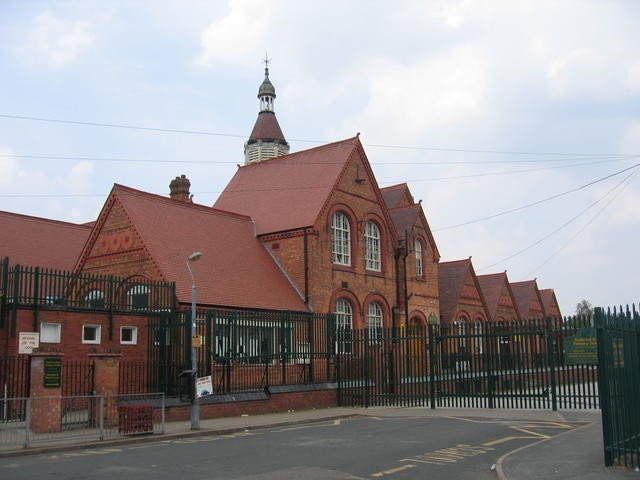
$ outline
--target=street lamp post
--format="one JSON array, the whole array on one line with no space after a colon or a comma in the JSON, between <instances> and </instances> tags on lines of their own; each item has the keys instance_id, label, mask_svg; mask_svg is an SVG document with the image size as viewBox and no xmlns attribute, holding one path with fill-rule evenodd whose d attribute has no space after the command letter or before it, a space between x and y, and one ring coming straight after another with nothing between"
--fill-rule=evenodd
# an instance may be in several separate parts
<instances>
[{"instance_id":1,"label":"street lamp post","mask_svg":"<svg viewBox=\"0 0 640 480\"><path fill-rule=\"evenodd\" d=\"M192 280L191 299L191 337L192 341L191 348L191 372L192 380L191 385L192 389L191 412L191 430L198 430L200 427L200 422L199 401L196 390L197 370L197 346L194 345L194 338L197 332L196 327L196 284L195 279L189 263L199 260L202 256L202 252L194 252L189 256L185 262Z\"/></svg>"}]
</instances>

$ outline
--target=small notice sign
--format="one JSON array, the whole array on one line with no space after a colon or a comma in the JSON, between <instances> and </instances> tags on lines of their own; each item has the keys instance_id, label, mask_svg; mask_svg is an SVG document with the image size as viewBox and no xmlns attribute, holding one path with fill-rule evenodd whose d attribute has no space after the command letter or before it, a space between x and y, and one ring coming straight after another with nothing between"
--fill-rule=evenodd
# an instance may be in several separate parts
<instances>
[{"instance_id":1,"label":"small notice sign","mask_svg":"<svg viewBox=\"0 0 640 480\"><path fill-rule=\"evenodd\" d=\"M18 354L29 354L33 353L33 350L39 348L39 333L33 332L19 332L19 341Z\"/></svg>"},{"instance_id":2,"label":"small notice sign","mask_svg":"<svg viewBox=\"0 0 640 480\"><path fill-rule=\"evenodd\" d=\"M210 395L213 393L212 380L212 376L201 377L197 378L196 385L196 394L198 398L208 395Z\"/></svg>"},{"instance_id":3,"label":"small notice sign","mask_svg":"<svg viewBox=\"0 0 640 480\"><path fill-rule=\"evenodd\" d=\"M62 366L62 358L44 358L44 374L43 378L44 382L44 388L61 388Z\"/></svg>"},{"instance_id":4,"label":"small notice sign","mask_svg":"<svg viewBox=\"0 0 640 480\"><path fill-rule=\"evenodd\" d=\"M566 338L565 343L566 363L570 365L598 365L597 344L596 329L592 327L584 327L578 329L576 335Z\"/></svg>"},{"instance_id":5,"label":"small notice sign","mask_svg":"<svg viewBox=\"0 0 640 480\"><path fill-rule=\"evenodd\" d=\"M197 335L192 335L192 345L190 345L194 348L201 348L202 346L202 337L203 336L195 334Z\"/></svg>"}]
</instances>

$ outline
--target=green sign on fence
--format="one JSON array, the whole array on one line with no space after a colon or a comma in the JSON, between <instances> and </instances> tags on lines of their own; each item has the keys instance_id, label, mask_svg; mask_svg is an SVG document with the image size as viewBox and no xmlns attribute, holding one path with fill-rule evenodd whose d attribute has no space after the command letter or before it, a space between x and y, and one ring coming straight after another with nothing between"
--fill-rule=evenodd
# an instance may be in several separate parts
<instances>
[{"instance_id":1,"label":"green sign on fence","mask_svg":"<svg viewBox=\"0 0 640 480\"><path fill-rule=\"evenodd\" d=\"M566 364L573 365L598 365L596 328L591 327L578 328L576 335L565 338L565 356Z\"/></svg>"},{"instance_id":2,"label":"green sign on fence","mask_svg":"<svg viewBox=\"0 0 640 480\"><path fill-rule=\"evenodd\" d=\"M44 358L44 388L61 388L62 368L62 358Z\"/></svg>"}]
</instances>

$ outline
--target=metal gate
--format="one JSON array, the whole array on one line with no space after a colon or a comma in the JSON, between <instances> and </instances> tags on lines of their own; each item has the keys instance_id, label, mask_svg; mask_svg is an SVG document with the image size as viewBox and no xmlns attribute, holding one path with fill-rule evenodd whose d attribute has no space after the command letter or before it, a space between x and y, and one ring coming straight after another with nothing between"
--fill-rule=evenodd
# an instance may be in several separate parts
<instances>
[{"instance_id":1,"label":"metal gate","mask_svg":"<svg viewBox=\"0 0 640 480\"><path fill-rule=\"evenodd\" d=\"M638 376L640 369L640 316L634 306L632 310L617 309L605 311L600 308L595 308L595 316L598 339L598 354L601 370L600 382L602 395L602 416L605 464L609 466L615 463L633 468L638 467L640 458L640 415L637 410L640 399L640 391L638 383Z\"/></svg>"},{"instance_id":2,"label":"metal gate","mask_svg":"<svg viewBox=\"0 0 640 480\"><path fill-rule=\"evenodd\" d=\"M593 351L574 349L575 340L588 325L582 318L512 322L422 326L412 326L406 329L348 330L337 333L336 357L339 404L344 405L392 405L444 407L490 408L599 408L595 343L595 331L592 343L582 338L580 345L592 345Z\"/></svg>"}]
</instances>

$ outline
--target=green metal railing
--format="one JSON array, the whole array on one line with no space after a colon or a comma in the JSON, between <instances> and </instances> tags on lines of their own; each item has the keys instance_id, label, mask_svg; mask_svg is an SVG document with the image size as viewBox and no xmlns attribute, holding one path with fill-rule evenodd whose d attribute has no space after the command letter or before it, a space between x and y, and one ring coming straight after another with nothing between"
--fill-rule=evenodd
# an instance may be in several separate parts
<instances>
[{"instance_id":1,"label":"green metal railing","mask_svg":"<svg viewBox=\"0 0 640 480\"><path fill-rule=\"evenodd\" d=\"M615 464L636 468L640 463L640 389L639 375L640 371L640 316L633 305L632 308L607 310L595 308L595 319L598 338L598 354L600 365L600 387L602 403L602 418L605 464L609 466Z\"/></svg>"},{"instance_id":2,"label":"green metal railing","mask_svg":"<svg viewBox=\"0 0 640 480\"><path fill-rule=\"evenodd\" d=\"M67 271L19 265L10 265L8 257L0 261L0 283L1 303L0 328L4 326L4 314L8 309L20 307L41 308L89 309L101 311L124 312L137 312L141 313L173 310L175 305L175 284L149 281L144 279L124 279L113 276L81 273L77 274Z\"/></svg>"},{"instance_id":3,"label":"green metal railing","mask_svg":"<svg viewBox=\"0 0 640 480\"><path fill-rule=\"evenodd\" d=\"M333 315L286 311L208 310L197 312L196 331L202 341L202 346L198 348L198 376L211 375L216 394L261 391L273 386L329 382L334 380L334 368L331 350ZM188 391L188 379L180 377L180 373L191 369L190 363L191 333L190 327L191 311L162 313L152 318L149 324L148 360L145 368L139 363L123 374L121 381L132 391L137 391L139 381L132 379L137 377L146 381L154 391L164 391L167 395L184 396Z\"/></svg>"},{"instance_id":4,"label":"green metal railing","mask_svg":"<svg viewBox=\"0 0 640 480\"><path fill-rule=\"evenodd\" d=\"M545 319L522 322L483 323L476 325L446 325L416 326L404 329L364 330L347 330L338 332L336 361L340 403L344 405L429 405L433 407L500 408L546 408L555 410L563 408L599 408L598 375L595 334L587 319L586 318Z\"/></svg>"}]
</instances>

